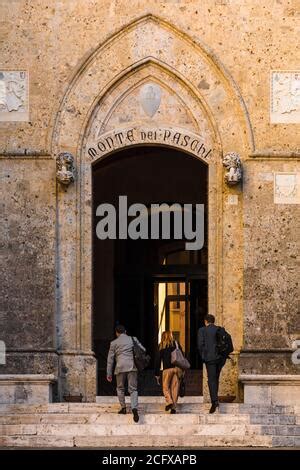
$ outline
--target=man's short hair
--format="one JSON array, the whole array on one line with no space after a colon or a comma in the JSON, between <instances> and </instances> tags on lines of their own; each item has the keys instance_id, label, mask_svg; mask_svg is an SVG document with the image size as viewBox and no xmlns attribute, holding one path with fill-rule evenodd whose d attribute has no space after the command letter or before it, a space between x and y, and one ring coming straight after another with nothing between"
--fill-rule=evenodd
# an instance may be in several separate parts
<instances>
[{"instance_id":1,"label":"man's short hair","mask_svg":"<svg viewBox=\"0 0 300 470\"><path fill-rule=\"evenodd\" d=\"M126 330L124 326L119 324L120 325L117 325L115 329L118 334L123 334L127 331Z\"/></svg>"},{"instance_id":2,"label":"man's short hair","mask_svg":"<svg viewBox=\"0 0 300 470\"><path fill-rule=\"evenodd\" d=\"M204 318L204 320L211 324L214 324L215 323L215 319L214 315L210 314L207 314Z\"/></svg>"}]
</instances>

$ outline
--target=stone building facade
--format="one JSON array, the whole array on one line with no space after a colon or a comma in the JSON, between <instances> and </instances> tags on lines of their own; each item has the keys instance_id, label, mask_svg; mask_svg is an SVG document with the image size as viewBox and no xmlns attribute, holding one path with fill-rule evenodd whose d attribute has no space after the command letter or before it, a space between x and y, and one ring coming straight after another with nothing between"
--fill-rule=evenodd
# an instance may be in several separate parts
<instances>
[{"instance_id":1,"label":"stone building facade","mask_svg":"<svg viewBox=\"0 0 300 470\"><path fill-rule=\"evenodd\" d=\"M1 374L53 374L55 378L55 400L61 401L66 394L83 395L85 401L95 401L97 368L93 340L94 317L103 313L93 311L93 193L92 174L98 163L138 148L170 149L195 158L207 169L208 257L207 309L232 333L235 349L232 361L227 363L222 378L221 393L243 401L243 384L255 383L256 388L266 383L268 388L288 382L291 395L295 398L299 365L292 361L293 344L300 336L299 301L300 105L299 8L298 1L230 0L109 1L105 0L47 1L3 0L1 4L0 113L0 151L2 208L1 241L1 337L6 347L6 364L0 365ZM224 158L233 151L234 156L225 167ZM234 185L225 177L233 174ZM112 335L112 323L105 326Z\"/></svg>"}]
</instances>

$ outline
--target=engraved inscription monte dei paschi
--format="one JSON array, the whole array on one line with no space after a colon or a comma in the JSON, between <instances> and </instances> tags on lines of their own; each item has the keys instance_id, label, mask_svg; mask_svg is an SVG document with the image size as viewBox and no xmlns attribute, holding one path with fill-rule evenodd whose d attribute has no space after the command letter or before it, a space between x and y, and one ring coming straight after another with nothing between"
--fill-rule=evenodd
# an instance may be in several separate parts
<instances>
[{"instance_id":1,"label":"engraved inscription monte dei paschi","mask_svg":"<svg viewBox=\"0 0 300 470\"><path fill-rule=\"evenodd\" d=\"M157 143L179 147L193 153L201 158L206 159L212 153L212 148L207 146L201 137L169 128L140 129L134 128L126 129L126 130L111 132L103 136L92 145L88 147L88 154L93 159L101 157L104 154L126 146L134 145L136 143L152 144Z\"/></svg>"}]
</instances>

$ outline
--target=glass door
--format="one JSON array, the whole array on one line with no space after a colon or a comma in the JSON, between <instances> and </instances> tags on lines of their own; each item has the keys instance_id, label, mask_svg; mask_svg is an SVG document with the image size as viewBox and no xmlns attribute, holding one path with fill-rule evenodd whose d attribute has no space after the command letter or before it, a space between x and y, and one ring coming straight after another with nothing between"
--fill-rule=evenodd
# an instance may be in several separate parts
<instances>
[{"instance_id":1,"label":"glass door","mask_svg":"<svg viewBox=\"0 0 300 470\"><path fill-rule=\"evenodd\" d=\"M162 332L166 330L172 331L175 339L179 342L186 354L189 355L190 350L189 337L189 330L190 326L189 315L189 283L180 281L176 282L160 282L158 286L158 324L159 328L158 335L158 340L160 341Z\"/></svg>"}]
</instances>

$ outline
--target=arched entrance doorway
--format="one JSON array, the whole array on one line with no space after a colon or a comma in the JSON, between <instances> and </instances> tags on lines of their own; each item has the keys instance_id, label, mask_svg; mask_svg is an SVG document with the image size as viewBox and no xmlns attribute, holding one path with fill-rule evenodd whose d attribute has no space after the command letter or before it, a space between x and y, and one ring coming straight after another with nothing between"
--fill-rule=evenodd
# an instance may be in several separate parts
<instances>
[{"instance_id":1,"label":"arched entrance doorway","mask_svg":"<svg viewBox=\"0 0 300 470\"><path fill-rule=\"evenodd\" d=\"M147 348L152 358L149 369L140 375L140 393L146 395L154 395L162 393L154 381L153 366L154 358L161 333L164 329L171 329L175 336L179 340L191 362L192 368L187 377L187 394L199 396L202 392L202 366L197 354L197 330L203 323L203 317L207 311L208 297L208 239L207 234L208 210L208 166L194 156L178 150L161 146L140 146L118 151L94 164L92 171L93 218L93 255L92 259L93 279L93 348L97 357L98 395L114 394L114 388L105 381L106 358L110 342L113 338L115 325L119 322L125 325L129 334L137 336ZM127 196L127 204L142 203L150 210L151 205L165 203L169 205L176 204L204 205L204 246L197 250L187 250L184 237L181 241L171 229L169 238L143 239L113 239L99 240L96 234L96 226L100 219L96 215L96 210L99 205L105 203L112 204L118 210L119 196ZM175 217L171 213L170 221Z\"/></svg>"},{"instance_id":2,"label":"arched entrance doorway","mask_svg":"<svg viewBox=\"0 0 300 470\"><path fill-rule=\"evenodd\" d=\"M253 133L244 101L234 81L217 56L203 44L161 19L148 14L135 20L101 44L80 66L62 99L52 136L52 153L56 156L65 151L73 154L76 171L75 181L67 188L57 185L56 268L56 339L59 356L59 399L66 394L82 394L87 401L94 401L96 393L96 363L93 350L101 339L95 329L93 296L96 290L90 277L95 276L91 245L93 229L91 204L93 199L91 166L103 164L117 149L148 145L168 146L192 154L208 164L209 170L209 222L208 226L209 250L208 302L210 311L216 315L217 322L230 327L236 349L233 363L227 363L222 375L221 392L232 394L237 388L238 363L239 351L243 344L243 330L249 319L244 316L243 279L243 196L240 187L226 187L221 157L231 151L238 153L243 161L255 150ZM161 100L153 117L145 113L142 89L146 85L160 87ZM120 39L127 44L127 54L120 54ZM201 79L208 84L204 87L198 85ZM181 61L183 55L189 58L188 63ZM104 337L111 339L112 331L110 326L110 333ZM136 48L137 38L141 47ZM157 170L152 181L159 175ZM182 51L177 56L173 51Z\"/></svg>"}]
</instances>

